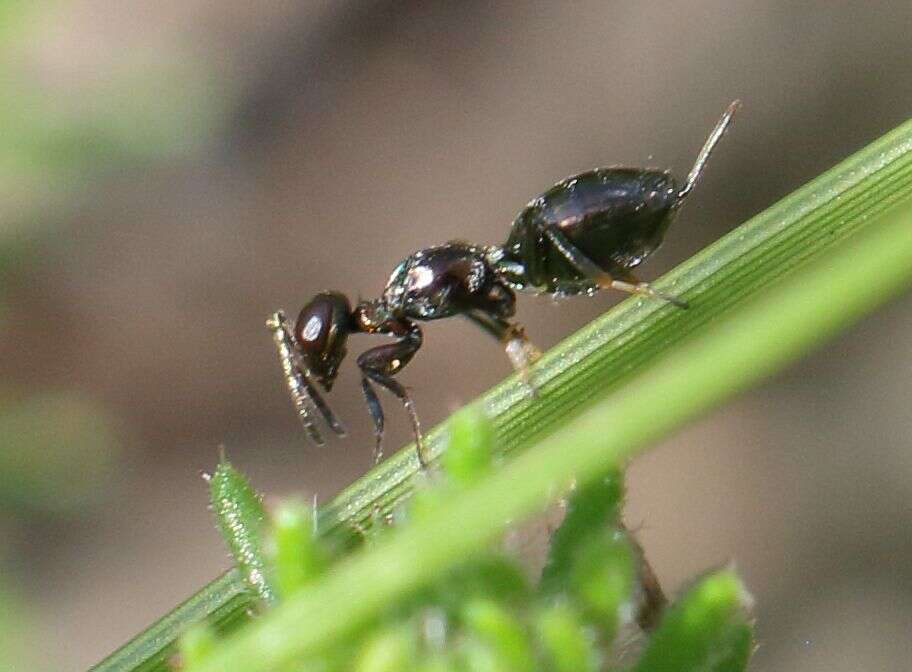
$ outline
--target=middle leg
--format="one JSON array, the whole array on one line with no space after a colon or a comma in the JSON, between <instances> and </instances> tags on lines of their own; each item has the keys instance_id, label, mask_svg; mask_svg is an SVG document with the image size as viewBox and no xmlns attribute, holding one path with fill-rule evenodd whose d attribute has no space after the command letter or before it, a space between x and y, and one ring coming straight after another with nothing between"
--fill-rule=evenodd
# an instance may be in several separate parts
<instances>
[{"instance_id":1,"label":"middle leg","mask_svg":"<svg viewBox=\"0 0 912 672\"><path fill-rule=\"evenodd\" d=\"M500 341L513 367L517 372L522 382L536 395L536 388L533 383L530 368L532 364L540 358L541 353L527 338L524 328L517 324L479 309L464 312L466 317Z\"/></svg>"}]
</instances>

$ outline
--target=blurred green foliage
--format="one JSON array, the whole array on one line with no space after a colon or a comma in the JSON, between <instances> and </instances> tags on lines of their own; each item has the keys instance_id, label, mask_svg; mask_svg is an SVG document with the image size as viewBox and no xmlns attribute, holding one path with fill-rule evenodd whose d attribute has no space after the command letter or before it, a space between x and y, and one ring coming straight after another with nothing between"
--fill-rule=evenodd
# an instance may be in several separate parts
<instances>
[{"instance_id":1,"label":"blurred green foliage","mask_svg":"<svg viewBox=\"0 0 912 672\"><path fill-rule=\"evenodd\" d=\"M20 401L0 401L0 508L9 508L22 514L67 515L104 500L120 442L119 426L104 409L75 393L41 393Z\"/></svg>"},{"instance_id":2,"label":"blurred green foliage","mask_svg":"<svg viewBox=\"0 0 912 672\"><path fill-rule=\"evenodd\" d=\"M0 0L0 78L3 103L0 107L0 329L12 318L4 300L4 281L13 273L27 280L32 264L55 232L50 223L62 220L60 215L79 202L78 195L120 169L139 169L150 162L187 156L200 149L218 130L218 118L228 101L205 64L183 51L142 47L92 59L91 65L74 66L67 57L66 48L79 55L80 44L55 43L53 36L66 36L66 4L17 0ZM71 392L45 391L24 399L13 390L2 390L0 395L0 505L24 513L61 514L100 500L108 486L108 476L120 446L119 433L109 413L97 403Z\"/></svg>"},{"instance_id":3,"label":"blurred green foliage","mask_svg":"<svg viewBox=\"0 0 912 672\"><path fill-rule=\"evenodd\" d=\"M747 666L752 636L745 612L750 600L737 578L728 570L707 575L666 612L654 634L639 630L638 612L653 607L639 594L648 588L639 585L642 559L634 553L620 518L623 490L620 470L613 471L570 496L564 521L551 539L548 565L538 586L526 580L520 561L496 550L469 558L439 578L388 605L383 616L332 643L323 655L299 661L288 669L371 672L418 670L462 670L476 672L589 671L618 668L633 633L648 637L644 653L635 667L640 672L665 670L739 672ZM278 603L306 589L311 579L345 556L314 533L312 511L299 502L282 505L272 520L273 552L252 560L249 529L259 529L262 518L257 502L248 524L239 525L237 511L249 510L252 490L244 477L223 460L215 474L230 472L231 488L212 488L212 506L219 527L239 568L259 567L268 579L279 577ZM450 443L440 473L427 474L425 487L390 524L394 528L409 525L415 512L420 520L448 497L487 475L492 453L493 435L489 421L472 408L456 414L450 424ZM181 669L193 672L220 646L211 629L196 625L181 639ZM388 532L362 537L368 549ZM326 559L335 553L335 559L327 566L308 560L318 555ZM261 595L261 584L248 581L251 591Z\"/></svg>"},{"instance_id":4,"label":"blurred green foliage","mask_svg":"<svg viewBox=\"0 0 912 672\"><path fill-rule=\"evenodd\" d=\"M4 585L0 584L0 670L8 671L35 669L27 662L32 658L27 641L29 630L29 621L27 609ZM0 578L4 573L0 572Z\"/></svg>"},{"instance_id":5,"label":"blurred green foliage","mask_svg":"<svg viewBox=\"0 0 912 672\"><path fill-rule=\"evenodd\" d=\"M139 46L105 58L99 57L88 66L67 68L65 56L49 66L41 59L55 46L47 43L47 25L56 23L55 33L66 33L59 25L66 8L65 4L0 0L0 79L4 102L0 109L0 247L23 244L21 238L41 229L46 214L68 208L76 194L113 170L146 162L190 155L208 143L218 129L220 116L227 108L228 98L225 90L205 63L175 46L170 49ZM79 49L63 42L59 49Z\"/></svg>"}]
</instances>

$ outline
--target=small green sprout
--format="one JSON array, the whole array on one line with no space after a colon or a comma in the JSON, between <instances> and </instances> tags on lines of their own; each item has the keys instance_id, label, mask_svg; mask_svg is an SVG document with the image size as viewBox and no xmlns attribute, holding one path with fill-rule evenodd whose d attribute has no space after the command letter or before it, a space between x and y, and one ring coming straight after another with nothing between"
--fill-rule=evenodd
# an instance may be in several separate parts
<instances>
[{"instance_id":1,"label":"small green sprout","mask_svg":"<svg viewBox=\"0 0 912 672\"><path fill-rule=\"evenodd\" d=\"M272 524L272 555L276 588L278 595L283 598L295 592L319 575L325 567L328 561L325 549L315 535L313 509L298 500L290 500L280 504L271 518Z\"/></svg>"},{"instance_id":2,"label":"small green sprout","mask_svg":"<svg viewBox=\"0 0 912 672\"><path fill-rule=\"evenodd\" d=\"M218 528L236 565L242 572L247 586L259 599L268 604L275 600L275 593L270 583L263 551L263 530L266 517L261 497L252 487L246 477L236 470L223 455L214 473L208 478L211 507L215 515Z\"/></svg>"},{"instance_id":3,"label":"small green sprout","mask_svg":"<svg viewBox=\"0 0 912 672\"><path fill-rule=\"evenodd\" d=\"M751 636L745 613L752 600L732 570L723 570L704 577L671 606L650 640L633 672L739 672L745 668L751 651Z\"/></svg>"},{"instance_id":4,"label":"small green sprout","mask_svg":"<svg viewBox=\"0 0 912 672\"><path fill-rule=\"evenodd\" d=\"M196 623L188 629L181 637L179 641L179 649L181 665L186 668L191 668L199 664L208 657L217 645L217 639L214 631L207 623Z\"/></svg>"},{"instance_id":5,"label":"small green sprout","mask_svg":"<svg viewBox=\"0 0 912 672\"><path fill-rule=\"evenodd\" d=\"M558 602L540 609L535 619L535 630L546 668L555 672L594 672L598 669L599 657L594 640L577 610L567 602Z\"/></svg>"}]
</instances>

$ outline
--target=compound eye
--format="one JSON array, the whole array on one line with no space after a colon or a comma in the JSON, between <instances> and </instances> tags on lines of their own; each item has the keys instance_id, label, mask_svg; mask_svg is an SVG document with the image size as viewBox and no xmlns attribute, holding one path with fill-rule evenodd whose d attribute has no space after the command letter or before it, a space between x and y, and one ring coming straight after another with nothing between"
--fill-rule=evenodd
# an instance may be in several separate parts
<instances>
[{"instance_id":1,"label":"compound eye","mask_svg":"<svg viewBox=\"0 0 912 672\"><path fill-rule=\"evenodd\" d=\"M295 338L303 354L310 372L321 382L326 389L330 389L337 373L338 367L346 353L346 344L351 322L351 307L347 298L339 292L324 292L317 295L301 310L294 328Z\"/></svg>"}]
</instances>

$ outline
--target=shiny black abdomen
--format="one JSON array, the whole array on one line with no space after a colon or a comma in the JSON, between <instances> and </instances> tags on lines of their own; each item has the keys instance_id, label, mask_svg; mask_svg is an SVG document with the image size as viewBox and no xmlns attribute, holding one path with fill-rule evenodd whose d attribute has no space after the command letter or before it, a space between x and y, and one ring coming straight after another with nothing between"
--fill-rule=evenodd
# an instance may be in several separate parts
<instances>
[{"instance_id":1,"label":"shiny black abdomen","mask_svg":"<svg viewBox=\"0 0 912 672\"><path fill-rule=\"evenodd\" d=\"M572 293L585 290L589 285L578 271L570 265L543 232L547 227L556 227L584 254L610 274L621 275L623 271L636 267L660 245L674 214L679 190L673 177L666 171L621 168L602 168L580 174L562 181L531 202L519 213L512 226L510 235L504 247L509 259L524 268L524 279L514 284L548 292Z\"/></svg>"}]
</instances>

